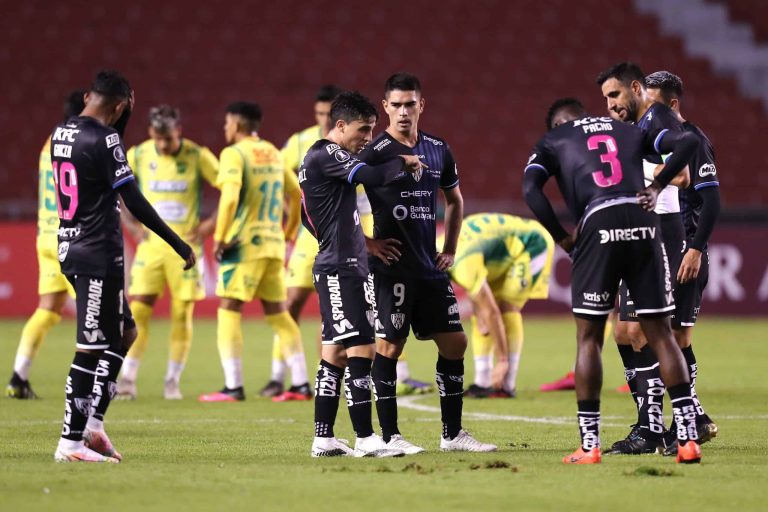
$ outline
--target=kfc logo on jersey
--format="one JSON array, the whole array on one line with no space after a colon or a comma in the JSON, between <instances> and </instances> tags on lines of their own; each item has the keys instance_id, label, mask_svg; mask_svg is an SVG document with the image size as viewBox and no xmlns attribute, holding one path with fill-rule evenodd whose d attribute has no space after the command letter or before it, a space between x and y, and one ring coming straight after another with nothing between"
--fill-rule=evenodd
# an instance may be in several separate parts
<instances>
[{"instance_id":1,"label":"kfc logo on jersey","mask_svg":"<svg viewBox=\"0 0 768 512\"><path fill-rule=\"evenodd\" d=\"M126 158L125 153L120 145L113 150L113 156L116 161L121 162L126 162Z\"/></svg>"},{"instance_id":2,"label":"kfc logo on jersey","mask_svg":"<svg viewBox=\"0 0 768 512\"><path fill-rule=\"evenodd\" d=\"M338 149L335 153L335 157L338 162L342 163L350 159L350 155L348 152Z\"/></svg>"},{"instance_id":3,"label":"kfc logo on jersey","mask_svg":"<svg viewBox=\"0 0 768 512\"><path fill-rule=\"evenodd\" d=\"M716 175L716 168L714 164L708 163L701 166L698 171L699 176L702 177L712 176Z\"/></svg>"},{"instance_id":4,"label":"kfc logo on jersey","mask_svg":"<svg viewBox=\"0 0 768 512\"><path fill-rule=\"evenodd\" d=\"M74 136L81 131L77 129L74 129L57 127L52 137L53 141L58 141L74 143L75 141Z\"/></svg>"},{"instance_id":5,"label":"kfc logo on jersey","mask_svg":"<svg viewBox=\"0 0 768 512\"><path fill-rule=\"evenodd\" d=\"M108 135L105 139L106 143L108 149L113 147L119 144L120 140L119 137L120 136L116 133Z\"/></svg>"}]
</instances>

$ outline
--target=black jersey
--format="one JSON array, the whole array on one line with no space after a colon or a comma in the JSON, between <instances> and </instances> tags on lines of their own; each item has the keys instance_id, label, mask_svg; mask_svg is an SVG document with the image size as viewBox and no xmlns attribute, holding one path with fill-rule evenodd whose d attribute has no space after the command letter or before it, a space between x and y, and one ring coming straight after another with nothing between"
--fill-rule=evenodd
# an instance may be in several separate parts
<instances>
[{"instance_id":1,"label":"black jersey","mask_svg":"<svg viewBox=\"0 0 768 512\"><path fill-rule=\"evenodd\" d=\"M675 113L666 105L659 103L653 103L647 110L636 124L644 131L653 133L657 133L662 130L667 129L675 131L683 131L683 126ZM644 159L655 164L659 164L663 163L662 156L655 152L644 155Z\"/></svg>"},{"instance_id":2,"label":"black jersey","mask_svg":"<svg viewBox=\"0 0 768 512\"><path fill-rule=\"evenodd\" d=\"M634 125L613 120L608 117L587 117L566 123L550 131L537 143L524 171L539 169L556 178L562 195L575 220L580 221L585 214L606 201L619 198L635 198L637 192L644 188L642 160L645 154L659 154L657 147L666 130L644 131Z\"/></svg>"},{"instance_id":3,"label":"black jersey","mask_svg":"<svg viewBox=\"0 0 768 512\"><path fill-rule=\"evenodd\" d=\"M117 187L135 178L126 160L125 148L117 132L89 117L72 117L54 129L51 139L51 154L60 223L58 234L59 246L58 250L62 271L66 275L84 274L102 277L108 275L123 275L123 245Z\"/></svg>"},{"instance_id":4,"label":"black jersey","mask_svg":"<svg viewBox=\"0 0 768 512\"><path fill-rule=\"evenodd\" d=\"M444 272L438 270L435 263L436 255L436 218L438 189L452 189L459 185L457 166L447 143L443 140L419 131L416 145L412 148L397 141L387 131L381 134L360 153L360 159L372 165L376 165L397 155L406 154L417 155L428 167L416 174L404 174L385 187L373 188L365 187L371 205L374 222L374 239L394 238L402 242L400 259L387 267L378 258L370 257L369 262L373 271L387 274L423 278L435 278L444 276Z\"/></svg>"},{"instance_id":5,"label":"black jersey","mask_svg":"<svg viewBox=\"0 0 768 512\"><path fill-rule=\"evenodd\" d=\"M686 236L686 240L691 243L698 228L702 204L702 200L698 191L704 188L719 186L715 161L714 149L709 139L698 127L691 123L686 121L683 125L684 130L695 134L700 140L699 148L689 162L691 180L688 187L679 191L680 204Z\"/></svg>"},{"instance_id":6,"label":"black jersey","mask_svg":"<svg viewBox=\"0 0 768 512\"><path fill-rule=\"evenodd\" d=\"M311 146L307 152L300 167L299 175L302 197L302 223L315 237L319 243L319 250L313 268L317 273L330 274L367 276L368 272L367 254L364 237L357 208L356 176L364 168L369 166L335 144L325 139L321 139Z\"/></svg>"}]
</instances>

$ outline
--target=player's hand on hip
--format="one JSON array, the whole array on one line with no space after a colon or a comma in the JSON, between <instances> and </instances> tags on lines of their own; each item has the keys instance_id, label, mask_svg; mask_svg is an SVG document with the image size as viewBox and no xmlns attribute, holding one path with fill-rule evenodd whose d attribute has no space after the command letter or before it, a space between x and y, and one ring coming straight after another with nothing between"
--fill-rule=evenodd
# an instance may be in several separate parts
<instances>
[{"instance_id":1,"label":"player's hand on hip","mask_svg":"<svg viewBox=\"0 0 768 512\"><path fill-rule=\"evenodd\" d=\"M653 211L656 205L656 201L659 193L661 190L661 185L655 179L648 187L637 193L638 202L646 211Z\"/></svg>"},{"instance_id":2,"label":"player's hand on hip","mask_svg":"<svg viewBox=\"0 0 768 512\"><path fill-rule=\"evenodd\" d=\"M396 239L378 239L366 238L366 247L369 253L381 260L384 264L388 266L397 261L402 256L398 246L402 246L402 242Z\"/></svg>"},{"instance_id":3,"label":"player's hand on hip","mask_svg":"<svg viewBox=\"0 0 768 512\"><path fill-rule=\"evenodd\" d=\"M678 282L684 284L697 278L701 265L701 251L690 248L685 253L681 262L677 277Z\"/></svg>"},{"instance_id":4,"label":"player's hand on hip","mask_svg":"<svg viewBox=\"0 0 768 512\"><path fill-rule=\"evenodd\" d=\"M441 252L437 254L436 261L436 265L438 270L442 271L446 271L454 265L455 254L449 253Z\"/></svg>"},{"instance_id":5,"label":"player's hand on hip","mask_svg":"<svg viewBox=\"0 0 768 512\"><path fill-rule=\"evenodd\" d=\"M404 159L403 171L411 173L415 173L419 171L424 168L427 168L427 165L420 160L418 156L414 155L399 155Z\"/></svg>"}]
</instances>

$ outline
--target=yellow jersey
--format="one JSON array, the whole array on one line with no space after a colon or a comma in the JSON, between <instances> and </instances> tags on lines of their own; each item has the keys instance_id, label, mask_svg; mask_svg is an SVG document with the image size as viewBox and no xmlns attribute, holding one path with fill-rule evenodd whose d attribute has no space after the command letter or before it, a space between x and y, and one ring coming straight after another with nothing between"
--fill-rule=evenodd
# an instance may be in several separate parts
<instances>
[{"instance_id":1,"label":"yellow jersey","mask_svg":"<svg viewBox=\"0 0 768 512\"><path fill-rule=\"evenodd\" d=\"M477 292L482 283L472 282L462 282L463 277L460 271L462 261L480 254L486 270L485 279L490 283L504 278L512 265L521 261L530 266L530 274L532 282L527 285L535 289L540 278L548 276L551 263L551 255L554 250L554 242L544 227L536 221L511 215L495 213L481 213L467 216L463 221L456 252L454 266L449 272L454 280L472 294Z\"/></svg>"},{"instance_id":2,"label":"yellow jersey","mask_svg":"<svg viewBox=\"0 0 768 512\"><path fill-rule=\"evenodd\" d=\"M281 155L277 148L269 142L254 136L249 136L223 150L220 157L220 170L217 182L219 188L228 182L239 186L240 192L234 220L227 230L223 240L227 241L238 240L238 244L223 255L223 262L229 263L254 260L260 258L274 258L285 259L285 237L282 226L284 206L284 189L285 169Z\"/></svg>"},{"instance_id":3,"label":"yellow jersey","mask_svg":"<svg viewBox=\"0 0 768 512\"><path fill-rule=\"evenodd\" d=\"M133 171L142 192L161 217L177 235L184 237L198 227L200 220L203 180L215 187L218 169L218 162L215 156L210 150L187 139L182 139L178 152L173 155L162 155L157 152L153 139L151 139L129 149L127 156L128 162ZM155 233L150 233L148 241L165 243Z\"/></svg>"},{"instance_id":4,"label":"yellow jersey","mask_svg":"<svg viewBox=\"0 0 768 512\"><path fill-rule=\"evenodd\" d=\"M46 141L39 155L39 189L38 222L38 245L43 245L49 247L56 248L58 244L57 235L59 224L56 190L53 175L50 147L51 140L50 136Z\"/></svg>"}]
</instances>

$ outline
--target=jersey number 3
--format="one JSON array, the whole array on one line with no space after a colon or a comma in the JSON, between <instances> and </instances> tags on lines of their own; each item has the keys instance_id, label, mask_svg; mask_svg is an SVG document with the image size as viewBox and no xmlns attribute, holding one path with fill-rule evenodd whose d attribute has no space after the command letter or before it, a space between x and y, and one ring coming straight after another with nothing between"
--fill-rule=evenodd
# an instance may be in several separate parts
<instances>
[{"instance_id":1,"label":"jersey number 3","mask_svg":"<svg viewBox=\"0 0 768 512\"><path fill-rule=\"evenodd\" d=\"M58 194L58 214L60 218L64 220L72 220L78 207L78 187L76 170L73 164L69 162L62 162L60 168L57 161L52 163L54 180L60 194ZM69 205L65 211L62 207L62 196L69 197Z\"/></svg>"},{"instance_id":2,"label":"jersey number 3","mask_svg":"<svg viewBox=\"0 0 768 512\"><path fill-rule=\"evenodd\" d=\"M621 162L617 159L618 149L615 139L611 136L602 134L592 136L587 140L588 150L596 150L600 149L600 144L604 145L606 151L600 154L601 162L610 164L610 174L606 175L603 170L599 170L592 173L592 177L594 181L599 187L606 188L620 183L623 177Z\"/></svg>"}]
</instances>

